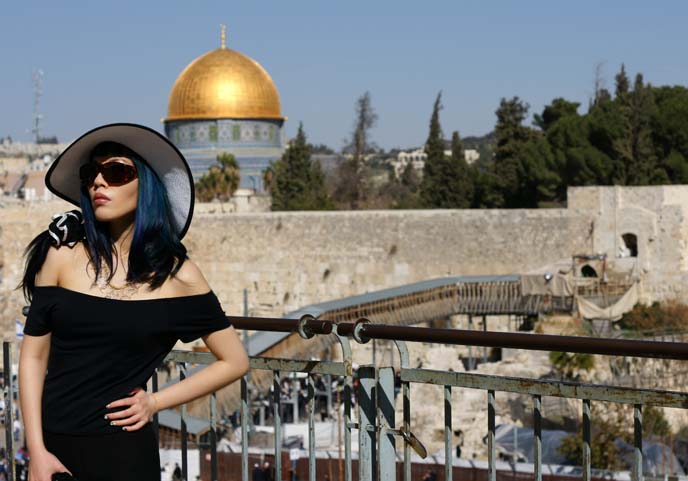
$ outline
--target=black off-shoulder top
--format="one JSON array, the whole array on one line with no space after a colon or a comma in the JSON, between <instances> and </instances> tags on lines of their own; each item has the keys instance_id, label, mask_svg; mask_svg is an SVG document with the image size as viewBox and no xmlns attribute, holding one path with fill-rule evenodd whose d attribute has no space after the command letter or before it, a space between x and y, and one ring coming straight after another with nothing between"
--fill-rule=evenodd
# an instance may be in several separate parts
<instances>
[{"instance_id":1,"label":"black off-shoulder top","mask_svg":"<svg viewBox=\"0 0 688 481\"><path fill-rule=\"evenodd\" d=\"M178 340L189 342L210 333L231 326L214 292L187 296L140 300L119 300L90 295L58 286L36 286L24 329L24 335L39 336L52 333L49 357L42 398L42 422L44 432L72 434L91 434L121 432L121 427L111 426L103 415L126 408L105 408L108 403L129 396L129 392L139 385L145 390L147 381Z\"/></svg>"}]
</instances>

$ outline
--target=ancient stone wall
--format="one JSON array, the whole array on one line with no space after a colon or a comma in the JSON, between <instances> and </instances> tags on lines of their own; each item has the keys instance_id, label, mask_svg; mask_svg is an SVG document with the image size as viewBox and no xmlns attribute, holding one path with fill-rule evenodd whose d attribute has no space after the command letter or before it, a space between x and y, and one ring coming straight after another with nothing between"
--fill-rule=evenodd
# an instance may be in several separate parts
<instances>
[{"instance_id":1,"label":"ancient stone wall","mask_svg":"<svg viewBox=\"0 0 688 481\"><path fill-rule=\"evenodd\" d=\"M686 247L688 236L688 186L630 188L592 187L570 189L568 209L510 210L442 210L260 213L246 214L227 213L208 205L199 205L189 233L184 240L191 258L198 263L229 315L242 315L243 288L248 290L249 314L260 316L274 316L310 304L443 276L522 273L567 259L578 253L607 253L611 266L635 265L644 287L644 301L688 294L688 258ZM23 267L21 254L28 242L49 223L51 214L72 208L63 201L0 208L0 246L3 264L0 291L7 301L1 317L9 329L12 320L19 317L23 300L19 292L10 290L19 282ZM629 232L638 236L638 259L621 258L622 235Z\"/></svg>"},{"instance_id":2,"label":"ancient stone wall","mask_svg":"<svg viewBox=\"0 0 688 481\"><path fill-rule=\"evenodd\" d=\"M590 221L586 216L563 209L541 210L471 210L316 212L246 214L203 213L200 208L185 241L191 259L198 263L228 314L242 314L242 289L248 289L250 313L254 315L278 315L305 305L427 279L451 275L502 274L527 271L585 249L589 243L587 227ZM19 282L22 272L21 253L31 238L48 225L52 213L71 208L63 202L2 209L0 238L4 262L2 289L6 293ZM15 319L23 302L18 292L12 292L3 319Z\"/></svg>"}]
</instances>

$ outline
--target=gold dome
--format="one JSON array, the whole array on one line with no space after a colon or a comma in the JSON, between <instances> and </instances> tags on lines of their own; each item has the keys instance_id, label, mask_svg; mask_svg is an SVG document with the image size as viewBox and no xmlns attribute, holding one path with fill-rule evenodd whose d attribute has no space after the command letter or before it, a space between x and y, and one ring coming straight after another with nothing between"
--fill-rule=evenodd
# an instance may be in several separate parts
<instances>
[{"instance_id":1,"label":"gold dome","mask_svg":"<svg viewBox=\"0 0 688 481\"><path fill-rule=\"evenodd\" d=\"M282 119L278 92L269 74L254 60L236 51L224 47L209 52L197 58L184 69L175 82L169 97L167 121L191 119L236 118Z\"/></svg>"}]
</instances>

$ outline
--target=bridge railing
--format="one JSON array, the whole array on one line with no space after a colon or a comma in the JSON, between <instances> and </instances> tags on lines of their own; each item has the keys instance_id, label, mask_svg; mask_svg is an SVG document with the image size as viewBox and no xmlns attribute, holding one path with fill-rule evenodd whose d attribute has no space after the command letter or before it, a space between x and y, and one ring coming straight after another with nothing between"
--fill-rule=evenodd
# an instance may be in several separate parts
<instances>
[{"instance_id":1,"label":"bridge railing","mask_svg":"<svg viewBox=\"0 0 688 481\"><path fill-rule=\"evenodd\" d=\"M379 325L362 319L354 323L335 323L304 316L299 320L238 317L228 317L236 329L296 332L305 339L321 336L335 336L342 352L342 361L305 360L252 357L250 361L253 374L262 371L271 373L273 390L271 400L274 428L275 480L283 481L281 421L280 376L286 373L306 373L308 381L308 481L316 481L315 411L315 376L324 375L342 378L344 387L343 406L344 453L343 476L336 481L397 481L398 445L402 452L401 479L411 481L411 450L422 457L428 454L420 439L411 432L411 385L428 384L443 386L443 399L437 404L444 417L444 449L445 469L440 481L452 481L454 475L452 440L452 388L479 389L485 393L487 453L487 481L496 481L498 469L495 438L496 398L501 393L516 393L530 396L532 400L534 447L533 479L542 481L542 396L549 396L579 400L582 413L582 476L584 481L591 481L591 405L595 402L613 402L632 406L634 450L631 476L634 481L643 481L643 407L650 406L688 409L688 393L569 382L486 375L473 372L453 372L411 367L407 342L417 342L456 345L683 360L688 360L688 347L682 343L462 330ZM399 353L402 402L402 419L397 423L394 406L394 372L389 366L361 366L354 372L350 338L360 344L375 339L394 341ZM249 481L249 442L251 372L241 380L241 480ZM217 396L214 392L209 398L210 480L218 480L217 425ZM174 350L166 359L178 364L180 380L185 378L188 364L210 364L216 358L210 353ZM188 479L187 412L185 404L181 409L182 479ZM12 379L5 368L6 426L12 426ZM358 454L357 471L353 473L352 446L352 431L358 429ZM354 380L358 382L355 394L357 409L356 421L352 420L351 403ZM5 366L9 365L11 343L4 344ZM6 440L9 450L13 453L11 437L8 433ZM157 374L153 376L153 390L158 389ZM237 475L221 479L239 479Z\"/></svg>"}]
</instances>

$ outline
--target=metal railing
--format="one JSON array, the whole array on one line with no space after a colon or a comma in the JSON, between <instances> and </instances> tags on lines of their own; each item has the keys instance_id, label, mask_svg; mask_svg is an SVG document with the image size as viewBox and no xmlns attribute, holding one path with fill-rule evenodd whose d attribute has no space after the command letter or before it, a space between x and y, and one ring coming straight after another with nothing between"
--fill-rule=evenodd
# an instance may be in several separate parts
<instances>
[{"instance_id":1,"label":"metal railing","mask_svg":"<svg viewBox=\"0 0 688 481\"><path fill-rule=\"evenodd\" d=\"M579 400L582 412L582 477L584 481L592 480L591 453L591 402L610 402L633 406L633 462L631 476L634 481L642 481L643 406L652 406L688 409L688 393L680 392L487 375L473 372L453 372L411 367L406 342L418 342L459 345L681 360L688 360L688 345L681 343L461 330L380 325L361 319L354 323L337 323L316 319L307 315L298 320L237 317L228 318L236 329L296 332L305 340L318 336L334 336L341 349L342 361L301 360L255 357L250 358L251 369L271 372L273 389L270 401L274 427L274 460L276 481L283 481L281 421L280 376L285 373L305 373L307 377L308 450L308 481L316 481L315 412L315 376L324 375L341 378L344 387L343 406L343 474L336 481L368 481L397 481L397 440L402 443L402 480L411 481L411 450L423 457L428 454L421 441L411 432L411 385L420 383L443 387L444 445L445 463L443 481L452 481L454 475L452 441L452 387L484 390L487 413L487 481L496 481L498 469L495 436L496 400L498 393L515 393L530 396L532 400L534 445L533 477L537 481L543 480L542 453L542 396L550 396ZM354 373L350 337L359 344L375 339L393 341L399 353L402 402L402 418L400 424L395 421L394 396L394 371L389 366L361 366ZM241 379L241 480L248 481L249 474L250 377L250 373ZM180 380L185 378L188 364L209 364L216 359L211 353L174 350L165 358L178 364ZM210 399L210 481L218 481L217 425L217 396L213 393ZM181 410L182 477L188 480L187 410L185 404ZM6 427L12 425L11 399L12 379L5 368ZM356 427L359 433L357 472L353 473L352 432ZM352 393L355 397L358 411L357 422L352 421ZM10 342L4 344L5 366L9 366ZM152 378L153 390L158 389L158 373ZM7 433L7 447L12 454L12 438ZM354 378L359 384L353 394Z\"/></svg>"}]
</instances>

